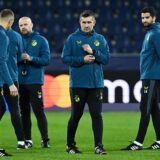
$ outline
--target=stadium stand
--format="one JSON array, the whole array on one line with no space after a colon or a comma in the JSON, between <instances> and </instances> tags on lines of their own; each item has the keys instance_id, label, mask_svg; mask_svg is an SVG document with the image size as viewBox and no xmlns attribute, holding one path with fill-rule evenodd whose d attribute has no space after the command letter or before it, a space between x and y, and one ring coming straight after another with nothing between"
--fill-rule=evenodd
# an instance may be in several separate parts
<instances>
[{"instance_id":1,"label":"stadium stand","mask_svg":"<svg viewBox=\"0 0 160 160\"><path fill-rule=\"evenodd\" d=\"M109 43L110 47L112 53L118 53L122 55L128 53L130 54L139 53L142 43L143 38L143 34L140 19L139 11L145 6L154 6L158 10L160 7L160 0L154 0L154 5L152 0L116 0L65 0L17 0L15 1L11 0L0 0L0 8L11 8L16 14L16 23L19 17L24 16L30 16L35 24L35 30L39 31L43 35L48 38L53 56L60 54L62 50L64 42L68 35L75 30L78 26L78 22L79 14L85 9L89 9L93 10L96 14L97 19L96 30L105 36ZM14 26L16 30L18 30L17 23Z\"/></svg>"}]
</instances>

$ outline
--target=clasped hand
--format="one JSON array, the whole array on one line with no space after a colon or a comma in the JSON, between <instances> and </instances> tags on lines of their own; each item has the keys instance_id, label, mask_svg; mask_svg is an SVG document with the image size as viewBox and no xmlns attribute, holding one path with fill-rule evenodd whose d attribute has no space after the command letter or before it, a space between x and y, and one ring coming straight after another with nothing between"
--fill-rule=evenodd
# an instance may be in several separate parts
<instances>
[{"instance_id":1,"label":"clasped hand","mask_svg":"<svg viewBox=\"0 0 160 160\"><path fill-rule=\"evenodd\" d=\"M23 53L22 55L22 59L28 61L32 60L31 59L31 56L27 53Z\"/></svg>"},{"instance_id":2,"label":"clasped hand","mask_svg":"<svg viewBox=\"0 0 160 160\"><path fill-rule=\"evenodd\" d=\"M95 60L95 56L93 56L93 51L89 44L86 44L82 45L83 50L89 54L85 56L84 57L84 62L87 63L93 63Z\"/></svg>"}]
</instances>

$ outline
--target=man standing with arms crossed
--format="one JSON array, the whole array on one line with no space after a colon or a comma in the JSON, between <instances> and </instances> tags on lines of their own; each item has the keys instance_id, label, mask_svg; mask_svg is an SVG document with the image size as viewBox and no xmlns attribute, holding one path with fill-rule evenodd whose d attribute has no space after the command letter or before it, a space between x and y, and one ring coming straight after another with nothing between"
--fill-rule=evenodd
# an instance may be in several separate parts
<instances>
[{"instance_id":1,"label":"man standing with arms crossed","mask_svg":"<svg viewBox=\"0 0 160 160\"><path fill-rule=\"evenodd\" d=\"M156 13L154 8L150 7L146 7L142 9L141 14L141 19L143 24L147 31L144 39L142 48L140 56L140 77L142 81L142 93L140 105L141 116L137 136L134 142L122 150L142 150L143 148L143 142L146 134L150 119L150 115L152 118L153 124L156 135L156 141L147 149L157 150L155 149L160 149L160 108L159 104L160 92L160 23L156 22Z\"/></svg>"},{"instance_id":2,"label":"man standing with arms crossed","mask_svg":"<svg viewBox=\"0 0 160 160\"><path fill-rule=\"evenodd\" d=\"M44 149L49 147L48 140L49 142L48 133L48 126L46 117L44 111L44 109L42 87L44 80L44 66L48 66L50 59L50 51L49 47L48 42L45 37L41 36L39 33L32 30L33 26L33 24L30 18L28 17L23 17L19 19L19 26L23 41L24 49L24 53L22 54L21 61L19 64L19 84L20 104L21 112L24 131L26 143L28 147L32 147L33 144L31 134L31 106L36 117L42 140L41 145Z\"/></svg>"},{"instance_id":3,"label":"man standing with arms crossed","mask_svg":"<svg viewBox=\"0 0 160 160\"><path fill-rule=\"evenodd\" d=\"M0 12L0 119L2 118L3 114L1 112L3 110L2 107L4 103L3 94L3 82L7 83L9 87L9 89L11 96L16 96L18 95L18 91L12 80L12 78L10 76L7 65L8 53L9 40L6 34L6 30L8 30L13 23L13 18L12 20L13 15L14 15L12 11L7 9L8 10L3 10ZM6 153L4 149L0 149L0 156L10 156L10 154Z\"/></svg>"},{"instance_id":4,"label":"man standing with arms crossed","mask_svg":"<svg viewBox=\"0 0 160 160\"><path fill-rule=\"evenodd\" d=\"M62 60L64 63L69 65L70 79L70 85L71 107L72 109L71 116L68 123L67 134L67 147L66 151L71 154L81 153L76 146L75 136L79 121L82 117L84 108L87 102L92 120L92 127L94 135L95 154L107 154L103 146L102 140L103 130L103 122L101 112L102 112L102 108L103 92L104 82L102 66L107 64L109 59L109 49L108 44L103 36L95 32L94 27L96 22L95 17L93 12L89 10L86 10L80 14L79 23L80 21L80 29L77 29L76 32L72 33L68 38L63 49L62 56Z\"/></svg>"}]
</instances>

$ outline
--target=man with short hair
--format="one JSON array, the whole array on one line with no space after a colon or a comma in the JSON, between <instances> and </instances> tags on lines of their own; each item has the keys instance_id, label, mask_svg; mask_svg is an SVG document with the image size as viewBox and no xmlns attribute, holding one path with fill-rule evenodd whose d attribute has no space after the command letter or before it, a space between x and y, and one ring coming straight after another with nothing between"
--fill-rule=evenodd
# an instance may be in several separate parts
<instances>
[{"instance_id":1,"label":"man with short hair","mask_svg":"<svg viewBox=\"0 0 160 160\"><path fill-rule=\"evenodd\" d=\"M19 26L23 41L24 47L24 52L21 57L21 59L19 63L19 84L20 104L22 120L24 130L25 140L25 141L28 146L28 147L32 147L33 144L31 134L31 106L36 117L42 140L41 145L44 149L49 147L48 140L49 142L48 133L48 126L46 117L44 112L43 95L42 90L42 86L44 82L44 66L48 66L50 59L50 52L49 45L47 39L39 34L39 33L32 30L33 26L33 24L30 18L28 17L21 17L19 20Z\"/></svg>"},{"instance_id":2,"label":"man with short hair","mask_svg":"<svg viewBox=\"0 0 160 160\"><path fill-rule=\"evenodd\" d=\"M23 49L22 38L20 34L16 32L11 28L14 21L14 12L10 17L10 18L12 21L6 32L7 35L9 39L9 45L8 50L9 54L8 57L7 64L12 80L17 88L18 88L18 69L17 62L21 55ZM10 93L8 85L5 81L3 87L3 89L4 98L5 98L10 112L12 124L14 128L18 143L17 145L17 149L26 149L24 138L23 129L21 120L19 106L19 97L18 95L13 97L13 96L10 95ZM6 104L3 104L2 106L1 117L2 119L2 115L5 113L6 109Z\"/></svg>"},{"instance_id":3,"label":"man with short hair","mask_svg":"<svg viewBox=\"0 0 160 160\"><path fill-rule=\"evenodd\" d=\"M156 135L156 141L147 149L157 150L155 149L160 149L160 108L159 104L160 88L160 23L156 22L156 13L154 8L150 7L146 7L142 9L141 14L141 19L144 27L146 27L146 31L147 31L144 39L142 48L140 56L140 78L142 81L142 92L140 106L141 116L139 125L139 129L135 141L128 146L121 150L142 150L143 148L143 142L146 134L150 119L150 115L152 118L153 124Z\"/></svg>"},{"instance_id":4,"label":"man with short hair","mask_svg":"<svg viewBox=\"0 0 160 160\"><path fill-rule=\"evenodd\" d=\"M16 96L18 95L18 91L12 80L11 75L10 77L9 71L7 66L8 52L9 40L6 34L6 32L10 27L13 23L13 12L9 9L5 9L0 12L0 119L2 118L3 114L3 106L5 102L4 103L3 90L3 84L4 82L8 84L9 88L9 89L11 96ZM0 156L10 156L10 154L6 153L4 149L0 149Z\"/></svg>"},{"instance_id":5,"label":"man with short hair","mask_svg":"<svg viewBox=\"0 0 160 160\"><path fill-rule=\"evenodd\" d=\"M101 112L102 112L102 108L103 92L104 82L102 66L107 64L109 59L109 48L105 38L101 35L95 32L94 27L96 22L95 17L93 12L89 10L86 10L80 14L79 22L80 24L80 29L78 29L73 33L69 36L64 46L62 54L62 60L65 64L69 65L70 79L70 86L71 106L72 110L71 112L71 116L68 123L67 134L67 147L66 151L70 154L82 153L77 148L75 140L75 136L79 121L82 117L84 108L87 102L92 120L92 125L94 136L95 154L107 154L103 146L102 140L103 128L103 122Z\"/></svg>"}]
</instances>

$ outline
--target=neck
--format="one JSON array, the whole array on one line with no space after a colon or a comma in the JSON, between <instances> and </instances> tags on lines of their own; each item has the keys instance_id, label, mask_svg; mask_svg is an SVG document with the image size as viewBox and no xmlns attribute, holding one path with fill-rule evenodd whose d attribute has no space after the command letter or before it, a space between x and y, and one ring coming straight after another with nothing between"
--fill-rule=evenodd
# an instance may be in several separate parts
<instances>
[{"instance_id":1,"label":"neck","mask_svg":"<svg viewBox=\"0 0 160 160\"><path fill-rule=\"evenodd\" d=\"M3 22L0 22L0 25L6 30L8 30L8 26L7 23Z\"/></svg>"}]
</instances>

